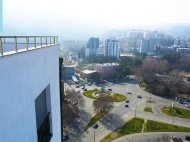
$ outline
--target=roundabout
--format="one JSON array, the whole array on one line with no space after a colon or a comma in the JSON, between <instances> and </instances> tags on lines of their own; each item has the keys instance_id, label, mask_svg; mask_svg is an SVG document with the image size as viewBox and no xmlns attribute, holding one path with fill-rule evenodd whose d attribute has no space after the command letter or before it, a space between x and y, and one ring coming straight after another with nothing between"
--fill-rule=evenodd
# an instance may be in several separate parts
<instances>
[{"instance_id":1,"label":"roundabout","mask_svg":"<svg viewBox=\"0 0 190 142\"><path fill-rule=\"evenodd\" d=\"M127 99L126 96L123 95L118 93L108 91L102 92L100 91L102 90L89 90L84 92L83 91L83 95L89 98L93 99L97 99L99 96L99 95L103 93L103 95L105 95L109 94L111 98L111 101L114 102L121 102L126 100Z\"/></svg>"}]
</instances>

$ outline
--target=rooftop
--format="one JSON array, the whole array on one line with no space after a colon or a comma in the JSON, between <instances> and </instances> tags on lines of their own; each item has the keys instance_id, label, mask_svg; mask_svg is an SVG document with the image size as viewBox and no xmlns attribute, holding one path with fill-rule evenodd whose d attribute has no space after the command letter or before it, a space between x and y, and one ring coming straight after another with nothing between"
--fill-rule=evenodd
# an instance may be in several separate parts
<instances>
[{"instance_id":1,"label":"rooftop","mask_svg":"<svg viewBox=\"0 0 190 142\"><path fill-rule=\"evenodd\" d=\"M1 57L5 56L22 52L24 52L37 49L40 48L42 48L50 46L57 44L58 44L58 36L0 36L0 57Z\"/></svg>"}]
</instances>

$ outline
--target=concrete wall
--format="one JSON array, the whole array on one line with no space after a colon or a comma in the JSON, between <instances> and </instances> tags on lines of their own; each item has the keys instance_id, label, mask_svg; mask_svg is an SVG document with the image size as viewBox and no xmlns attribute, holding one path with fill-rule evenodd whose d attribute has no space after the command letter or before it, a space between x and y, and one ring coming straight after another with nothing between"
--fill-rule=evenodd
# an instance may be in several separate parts
<instances>
[{"instance_id":1,"label":"concrete wall","mask_svg":"<svg viewBox=\"0 0 190 142\"><path fill-rule=\"evenodd\" d=\"M51 142L60 142L61 140L60 106L59 87L59 45L55 45L49 47L31 50L26 52L19 53L6 56L0 57L0 125L0 142L37 142L37 130L35 106L35 100L42 91L46 88L47 99L50 103L46 108L51 112L52 122L52 129L53 137L51 138Z\"/></svg>"}]
</instances>

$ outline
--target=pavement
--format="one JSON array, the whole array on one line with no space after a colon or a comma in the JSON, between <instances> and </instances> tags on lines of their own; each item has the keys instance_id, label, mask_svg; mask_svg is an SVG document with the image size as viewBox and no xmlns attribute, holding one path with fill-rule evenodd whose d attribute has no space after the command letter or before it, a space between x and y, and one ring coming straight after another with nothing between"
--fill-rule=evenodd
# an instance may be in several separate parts
<instances>
[{"instance_id":1,"label":"pavement","mask_svg":"<svg viewBox=\"0 0 190 142\"><path fill-rule=\"evenodd\" d=\"M80 126L80 130L74 132L72 136L75 138L69 140L69 141L86 142L90 142L94 141L94 134L95 136L95 141L99 141L112 131L121 126L127 121L128 121L134 117L138 117L162 122L166 123L173 124L180 126L190 127L190 120L173 117L162 114L159 110L161 106L166 106L170 105L173 101L175 105L179 107L185 108L188 109L183 105L178 103L173 100L168 99L157 96L143 90L143 89L139 88L137 84L139 83L132 79L131 80L119 81L114 82L114 86L112 81L105 84L99 84L85 87L89 90L91 90L95 88L99 89L103 86L107 89L112 88L113 92L117 92L125 95L129 101L129 108L125 108L125 100L124 102L114 103L115 106L111 113L96 123L99 125L98 129L94 130L93 128L89 128L87 131L83 132L84 129L94 114L93 110L92 103L93 100L84 96L86 102L86 106L84 110L82 112L81 117L79 120L82 124L77 126L73 124L73 131L76 127ZM151 106L154 112L155 113L151 113L143 111L146 106ZM151 100L155 101L157 103L146 103L146 101L151 98ZM142 97L142 99L136 98L139 93ZM83 92L80 88L74 88ZM127 92L131 92L133 94L127 94ZM128 134L126 137L130 137ZM151 135L153 135L152 132Z\"/></svg>"}]
</instances>

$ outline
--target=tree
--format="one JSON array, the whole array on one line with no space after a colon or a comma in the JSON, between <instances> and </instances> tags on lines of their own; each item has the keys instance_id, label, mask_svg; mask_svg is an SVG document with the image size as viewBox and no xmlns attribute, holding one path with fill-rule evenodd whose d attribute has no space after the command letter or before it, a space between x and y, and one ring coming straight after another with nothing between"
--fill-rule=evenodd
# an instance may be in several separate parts
<instances>
[{"instance_id":1,"label":"tree","mask_svg":"<svg viewBox=\"0 0 190 142\"><path fill-rule=\"evenodd\" d=\"M62 112L63 124L63 128L66 130L70 123L72 123L77 116L77 115L73 110L71 106L70 107L69 103L62 103Z\"/></svg>"},{"instance_id":2,"label":"tree","mask_svg":"<svg viewBox=\"0 0 190 142\"><path fill-rule=\"evenodd\" d=\"M99 94L98 98L93 102L93 106L94 110L96 113L100 113L102 116L108 112L109 111L113 109L114 105L112 101L111 102L111 97L109 93L105 92L105 91L103 88Z\"/></svg>"},{"instance_id":3,"label":"tree","mask_svg":"<svg viewBox=\"0 0 190 142\"><path fill-rule=\"evenodd\" d=\"M75 112L76 113L78 113L79 107L82 108L86 107L85 106L85 101L82 94L81 93L76 91L76 90L72 88L73 89L69 89L67 88L65 92L66 94L66 100L68 100L69 101L71 106Z\"/></svg>"},{"instance_id":4,"label":"tree","mask_svg":"<svg viewBox=\"0 0 190 142\"><path fill-rule=\"evenodd\" d=\"M96 78L96 80L100 80L101 76L101 73L97 72L95 72L91 74L91 78L95 80Z\"/></svg>"}]
</instances>

